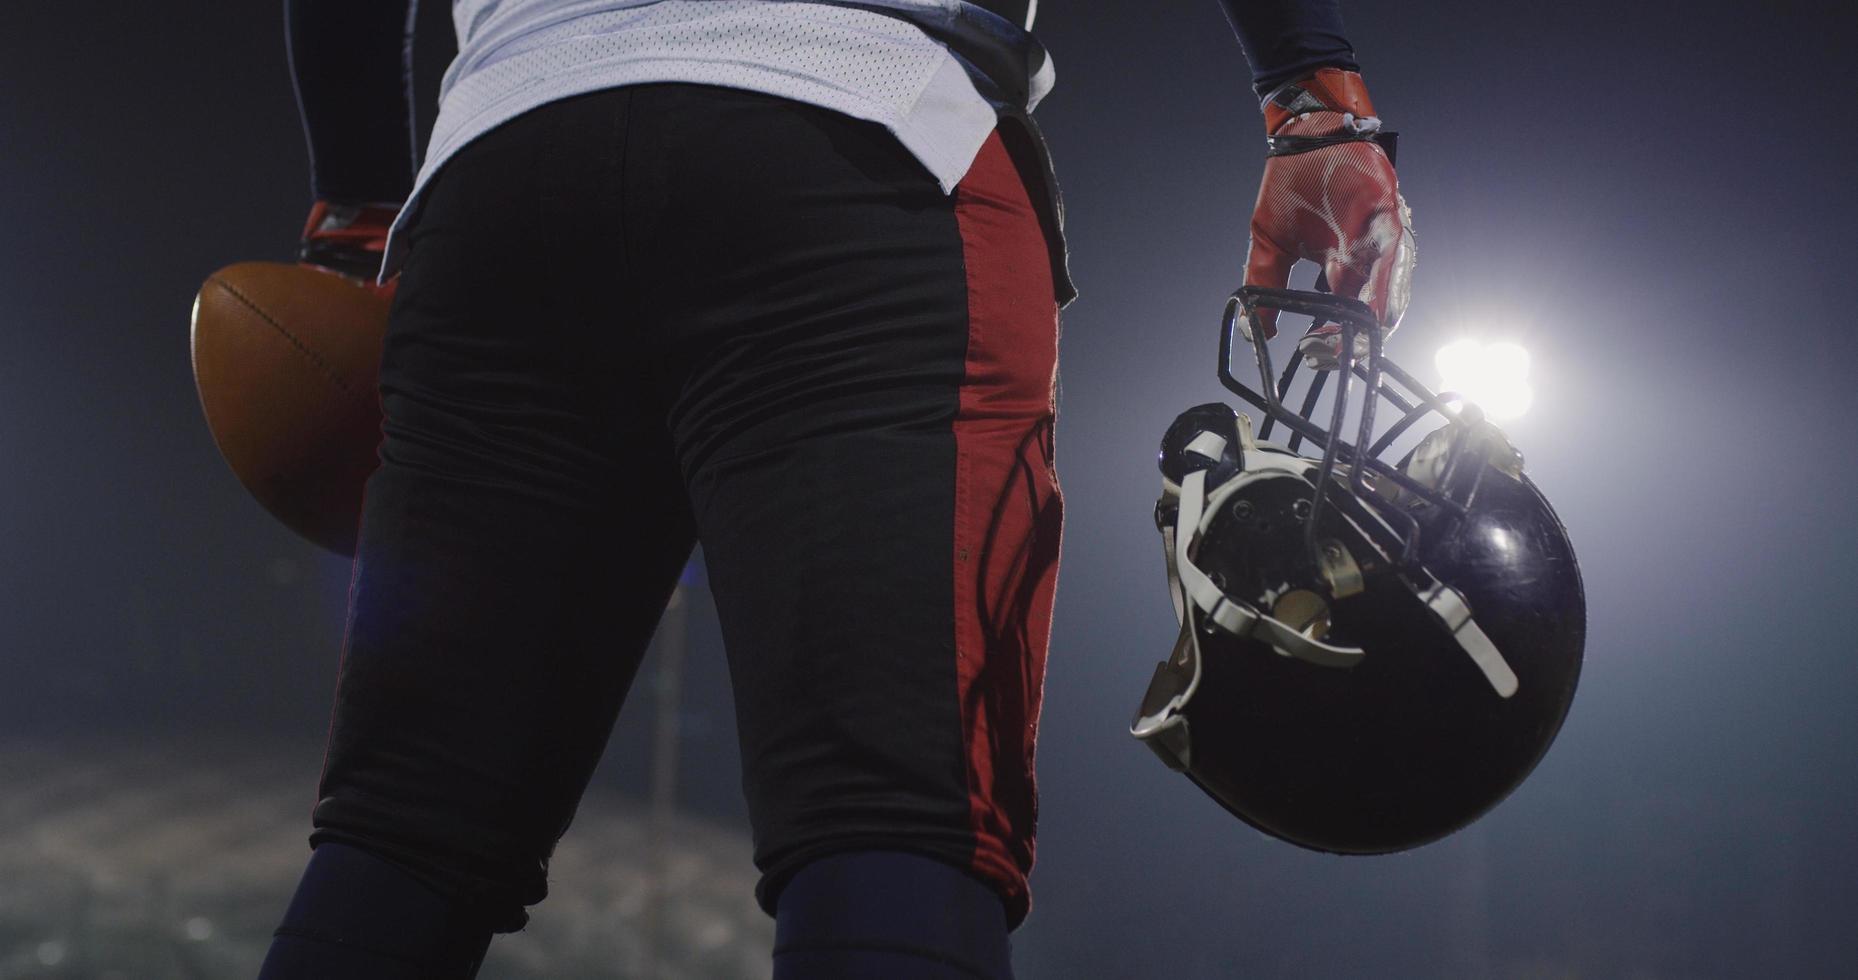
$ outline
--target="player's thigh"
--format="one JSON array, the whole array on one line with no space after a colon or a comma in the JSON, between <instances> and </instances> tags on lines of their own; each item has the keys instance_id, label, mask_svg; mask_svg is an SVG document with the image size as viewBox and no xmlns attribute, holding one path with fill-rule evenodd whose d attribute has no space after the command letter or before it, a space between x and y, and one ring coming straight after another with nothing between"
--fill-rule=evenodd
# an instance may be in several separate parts
<instances>
[{"instance_id":1,"label":"player's thigh","mask_svg":"<svg viewBox=\"0 0 1858 980\"><path fill-rule=\"evenodd\" d=\"M482 892L512 916L543 897L547 857L573 813L695 535L647 357L626 344L627 273L608 245L616 216L566 204L566 188L598 203L613 156L575 134L608 132L622 104L578 99L520 117L462 152L430 188L391 318L382 368L383 436L380 467L368 483L341 668L313 839L356 843L421 869L450 891Z\"/></svg>"},{"instance_id":2,"label":"player's thigh","mask_svg":"<svg viewBox=\"0 0 1858 980\"><path fill-rule=\"evenodd\" d=\"M862 847L904 848L969 867L1022 901L1036 806L1032 761L1062 510L1051 459L1057 323L1046 244L1020 174L995 138L952 198L881 128L814 109L781 110L746 99L722 109L730 138L691 154L683 180L710 180L720 186L676 226L690 239L667 249L710 258L716 287L684 297L675 328L690 354L671 422L687 474L733 675L748 797L768 904L792 871L821 854ZM753 162L731 144L757 147Z\"/></svg>"}]
</instances>

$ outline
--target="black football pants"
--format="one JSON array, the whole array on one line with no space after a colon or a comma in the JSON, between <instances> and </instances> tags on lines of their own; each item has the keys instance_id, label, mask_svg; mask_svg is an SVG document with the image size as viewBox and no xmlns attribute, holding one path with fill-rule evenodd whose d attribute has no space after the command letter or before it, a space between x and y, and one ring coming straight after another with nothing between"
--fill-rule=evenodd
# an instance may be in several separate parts
<instances>
[{"instance_id":1,"label":"black football pants","mask_svg":"<svg viewBox=\"0 0 1858 980\"><path fill-rule=\"evenodd\" d=\"M785 882L815 858L857 850L907 851L959 867L994 888L1014 926L1026 915L1036 807L1032 767L1062 514L1051 454L1057 322L1047 244L1025 183L1031 159L996 132L951 196L881 127L773 97L701 86L647 84L556 101L508 122L460 151L426 189L392 314L381 373L382 465L368 482L337 693L311 842L340 842L394 862L507 932L545 895L549 855L571 819L679 572L701 538L730 663L762 904L772 912Z\"/></svg>"}]
</instances>

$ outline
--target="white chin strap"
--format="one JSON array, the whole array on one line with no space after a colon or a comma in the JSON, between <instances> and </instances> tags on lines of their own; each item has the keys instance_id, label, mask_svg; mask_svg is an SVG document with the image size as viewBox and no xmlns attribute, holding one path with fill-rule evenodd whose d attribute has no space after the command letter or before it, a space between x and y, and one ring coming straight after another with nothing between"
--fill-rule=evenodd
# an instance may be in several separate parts
<instances>
[{"instance_id":1,"label":"white chin strap","mask_svg":"<svg viewBox=\"0 0 1858 980\"><path fill-rule=\"evenodd\" d=\"M1176 526L1162 530L1168 557L1170 584L1178 619L1188 630L1188 603L1216 627L1236 637L1253 637L1267 644L1279 654L1326 667L1352 667L1364 659L1363 649L1328 645L1224 593L1193 561L1188 553L1197 539L1206 501L1205 488L1206 470L1195 470L1182 480ZM1226 441L1213 432L1202 432L1189 443L1185 450L1216 461L1225 449Z\"/></svg>"},{"instance_id":2,"label":"white chin strap","mask_svg":"<svg viewBox=\"0 0 1858 980\"><path fill-rule=\"evenodd\" d=\"M1171 596L1185 635L1193 633L1188 614L1190 605L1218 629L1235 636L1257 638L1280 655L1327 667L1352 667L1364 660L1364 649L1327 644L1224 593L1193 561L1189 554L1197 539L1206 504L1206 469L1188 473L1181 483L1177 517L1174 526L1161 529L1167 554ZM1416 594L1481 671L1499 697L1509 698L1518 690L1518 679L1498 649L1476 623L1461 593L1426 574ZM1190 441L1185 451L1218 461L1226 446L1226 440L1213 432L1203 432ZM1198 651L1197 637L1192 637L1193 648Z\"/></svg>"},{"instance_id":3,"label":"white chin strap","mask_svg":"<svg viewBox=\"0 0 1858 980\"><path fill-rule=\"evenodd\" d=\"M1428 587L1416 593L1479 668L1499 696L1509 699L1518 689L1518 678L1494 644L1475 622L1462 595L1454 589L1433 579Z\"/></svg>"}]
</instances>

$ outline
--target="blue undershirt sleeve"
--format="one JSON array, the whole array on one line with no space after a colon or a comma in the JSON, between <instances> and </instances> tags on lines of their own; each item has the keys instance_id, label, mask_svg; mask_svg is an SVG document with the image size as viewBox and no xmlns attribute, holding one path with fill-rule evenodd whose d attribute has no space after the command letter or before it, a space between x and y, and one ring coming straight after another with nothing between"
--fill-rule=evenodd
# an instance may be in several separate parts
<instances>
[{"instance_id":1,"label":"blue undershirt sleeve","mask_svg":"<svg viewBox=\"0 0 1858 980\"><path fill-rule=\"evenodd\" d=\"M1346 38L1342 22L1339 0L1220 0L1252 68L1254 91L1261 99L1278 86L1321 68L1332 67L1358 72L1353 49Z\"/></svg>"},{"instance_id":2,"label":"blue undershirt sleeve","mask_svg":"<svg viewBox=\"0 0 1858 980\"><path fill-rule=\"evenodd\" d=\"M312 195L316 199L351 204L400 202L408 195L436 113L438 83L456 51L448 2L432 0L285 0L286 42L294 88L309 150Z\"/></svg>"}]
</instances>

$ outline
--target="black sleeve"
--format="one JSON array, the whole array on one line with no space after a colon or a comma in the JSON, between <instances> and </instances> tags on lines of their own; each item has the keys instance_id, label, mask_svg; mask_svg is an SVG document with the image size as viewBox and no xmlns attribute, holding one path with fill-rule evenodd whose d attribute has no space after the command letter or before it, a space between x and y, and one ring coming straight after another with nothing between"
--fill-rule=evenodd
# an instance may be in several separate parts
<instances>
[{"instance_id":1,"label":"black sleeve","mask_svg":"<svg viewBox=\"0 0 1858 980\"><path fill-rule=\"evenodd\" d=\"M448 3L440 0L285 0L286 41L291 71L309 150L313 198L351 204L401 202L408 195L436 112L438 80L456 52Z\"/></svg>"},{"instance_id":2,"label":"black sleeve","mask_svg":"<svg viewBox=\"0 0 1858 980\"><path fill-rule=\"evenodd\" d=\"M1339 0L1220 0L1253 69L1253 88L1260 98L1281 85L1322 67L1335 67L1353 71L1359 70L1342 24Z\"/></svg>"}]
</instances>

